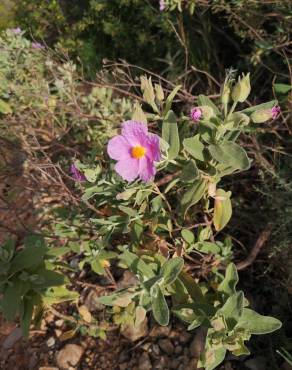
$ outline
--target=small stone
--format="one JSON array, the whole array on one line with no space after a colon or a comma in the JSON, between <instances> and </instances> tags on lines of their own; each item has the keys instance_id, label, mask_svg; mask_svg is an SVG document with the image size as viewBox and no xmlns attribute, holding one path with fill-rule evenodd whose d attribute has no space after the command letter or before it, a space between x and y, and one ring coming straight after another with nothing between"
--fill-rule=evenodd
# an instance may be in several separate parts
<instances>
[{"instance_id":1,"label":"small stone","mask_svg":"<svg viewBox=\"0 0 292 370\"><path fill-rule=\"evenodd\" d=\"M140 347L145 351L148 351L151 346L151 343L149 342L147 342L145 343Z\"/></svg>"},{"instance_id":2,"label":"small stone","mask_svg":"<svg viewBox=\"0 0 292 370\"><path fill-rule=\"evenodd\" d=\"M138 368L140 370L150 370L152 369L152 365L148 354L145 352L143 352L139 359Z\"/></svg>"},{"instance_id":3,"label":"small stone","mask_svg":"<svg viewBox=\"0 0 292 370\"><path fill-rule=\"evenodd\" d=\"M128 368L128 363L124 363L119 365L119 370L127 370Z\"/></svg>"},{"instance_id":4,"label":"small stone","mask_svg":"<svg viewBox=\"0 0 292 370\"><path fill-rule=\"evenodd\" d=\"M2 348L5 350L13 348L13 347L22 337L22 330L19 328L15 328L5 339L2 345Z\"/></svg>"},{"instance_id":5,"label":"small stone","mask_svg":"<svg viewBox=\"0 0 292 370\"><path fill-rule=\"evenodd\" d=\"M71 366L76 366L79 362L84 352L84 348L78 345L74 344L67 344L64 348L57 353L56 356L57 365L62 369L67 369Z\"/></svg>"},{"instance_id":6,"label":"small stone","mask_svg":"<svg viewBox=\"0 0 292 370\"><path fill-rule=\"evenodd\" d=\"M196 358L199 358L203 350L205 345L206 329L202 328L199 328L196 332L196 333L193 340L190 345L189 348L191 355Z\"/></svg>"},{"instance_id":7,"label":"small stone","mask_svg":"<svg viewBox=\"0 0 292 370\"><path fill-rule=\"evenodd\" d=\"M181 346L176 346L174 352L176 354L181 354L181 353L183 349Z\"/></svg>"},{"instance_id":8,"label":"small stone","mask_svg":"<svg viewBox=\"0 0 292 370\"><path fill-rule=\"evenodd\" d=\"M185 331L181 333L179 337L180 342L184 344L188 343L191 340L192 336L191 334Z\"/></svg>"},{"instance_id":9,"label":"small stone","mask_svg":"<svg viewBox=\"0 0 292 370\"><path fill-rule=\"evenodd\" d=\"M62 331L59 329L55 329L55 334L58 339L62 334Z\"/></svg>"},{"instance_id":10,"label":"small stone","mask_svg":"<svg viewBox=\"0 0 292 370\"><path fill-rule=\"evenodd\" d=\"M152 347L153 354L158 355L156 356L160 355L160 350L158 345L157 344L153 344Z\"/></svg>"},{"instance_id":11,"label":"small stone","mask_svg":"<svg viewBox=\"0 0 292 370\"><path fill-rule=\"evenodd\" d=\"M55 321L55 326L60 327L62 327L64 323L64 320L63 319L59 319Z\"/></svg>"},{"instance_id":12,"label":"small stone","mask_svg":"<svg viewBox=\"0 0 292 370\"><path fill-rule=\"evenodd\" d=\"M189 363L186 370L197 370L198 359L194 358L192 358Z\"/></svg>"},{"instance_id":13,"label":"small stone","mask_svg":"<svg viewBox=\"0 0 292 370\"><path fill-rule=\"evenodd\" d=\"M55 338L54 337L50 337L47 341L46 343L48 347L53 347L55 344Z\"/></svg>"},{"instance_id":14,"label":"small stone","mask_svg":"<svg viewBox=\"0 0 292 370\"><path fill-rule=\"evenodd\" d=\"M55 367L48 367L44 366L46 367L39 367L39 370L59 370L59 368Z\"/></svg>"},{"instance_id":15,"label":"small stone","mask_svg":"<svg viewBox=\"0 0 292 370\"><path fill-rule=\"evenodd\" d=\"M169 326L155 326L151 331L149 334L149 336L154 338L157 337L168 337L170 333L171 327Z\"/></svg>"},{"instance_id":16,"label":"small stone","mask_svg":"<svg viewBox=\"0 0 292 370\"><path fill-rule=\"evenodd\" d=\"M158 342L159 347L167 354L173 354L174 350L174 347L172 343L169 339L160 339Z\"/></svg>"}]
</instances>

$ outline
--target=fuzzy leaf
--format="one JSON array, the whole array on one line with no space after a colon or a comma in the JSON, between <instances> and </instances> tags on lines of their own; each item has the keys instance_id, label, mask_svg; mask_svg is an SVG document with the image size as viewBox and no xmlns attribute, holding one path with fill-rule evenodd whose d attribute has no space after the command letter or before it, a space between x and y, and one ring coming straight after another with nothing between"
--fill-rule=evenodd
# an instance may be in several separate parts
<instances>
[{"instance_id":1,"label":"fuzzy leaf","mask_svg":"<svg viewBox=\"0 0 292 370\"><path fill-rule=\"evenodd\" d=\"M179 257L175 257L165 262L161 269L161 274L163 278L164 284L165 285L172 284L176 279L180 273L183 267L184 263L184 262L183 258Z\"/></svg>"},{"instance_id":2,"label":"fuzzy leaf","mask_svg":"<svg viewBox=\"0 0 292 370\"><path fill-rule=\"evenodd\" d=\"M232 207L230 198L230 194L221 189L217 189L216 194L214 210L214 218L213 220L215 228L218 231L222 230L227 224L229 221L232 215Z\"/></svg>"},{"instance_id":3,"label":"fuzzy leaf","mask_svg":"<svg viewBox=\"0 0 292 370\"><path fill-rule=\"evenodd\" d=\"M166 302L165 298L158 284L156 284L152 289L152 307L153 315L155 319L159 324L163 326L167 326L169 322L169 309Z\"/></svg>"},{"instance_id":4,"label":"fuzzy leaf","mask_svg":"<svg viewBox=\"0 0 292 370\"><path fill-rule=\"evenodd\" d=\"M165 118L163 122L162 129L162 137L169 145L168 153L168 157L170 160L176 158L179 152L180 148L180 143L177 124L176 119L176 117L173 111L169 111Z\"/></svg>"},{"instance_id":5,"label":"fuzzy leaf","mask_svg":"<svg viewBox=\"0 0 292 370\"><path fill-rule=\"evenodd\" d=\"M231 141L226 141L222 143L215 145L209 145L209 151L211 155L217 162L222 163L231 167L235 169L244 170L248 169L250 167L250 163L246 153L242 147L235 143Z\"/></svg>"},{"instance_id":6,"label":"fuzzy leaf","mask_svg":"<svg viewBox=\"0 0 292 370\"><path fill-rule=\"evenodd\" d=\"M192 137L184 139L183 142L184 149L192 156L196 159L203 161L205 160L204 153L204 146L201 142L200 140L200 136L199 134Z\"/></svg>"},{"instance_id":7,"label":"fuzzy leaf","mask_svg":"<svg viewBox=\"0 0 292 370\"><path fill-rule=\"evenodd\" d=\"M225 276L224 280L220 283L218 287L218 291L222 292L228 295L229 296L233 295L235 292L235 288L239 280L237 271L236 266L232 263L230 263L227 267L226 269Z\"/></svg>"},{"instance_id":8,"label":"fuzzy leaf","mask_svg":"<svg viewBox=\"0 0 292 370\"><path fill-rule=\"evenodd\" d=\"M238 322L238 326L249 330L251 334L259 335L264 334L270 333L274 331L279 329L283 324L277 319L269 316L263 316L252 310L245 307L241 316Z\"/></svg>"}]
</instances>

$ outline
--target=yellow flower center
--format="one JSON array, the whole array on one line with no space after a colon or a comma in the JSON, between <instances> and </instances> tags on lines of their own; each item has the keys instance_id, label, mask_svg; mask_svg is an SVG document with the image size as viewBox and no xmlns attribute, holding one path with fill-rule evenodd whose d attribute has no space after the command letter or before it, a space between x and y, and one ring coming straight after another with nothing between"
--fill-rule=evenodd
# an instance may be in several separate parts
<instances>
[{"instance_id":1,"label":"yellow flower center","mask_svg":"<svg viewBox=\"0 0 292 370\"><path fill-rule=\"evenodd\" d=\"M136 146L131 149L131 153L132 157L136 159L140 159L140 158L144 157L144 156L146 152L146 148L142 146L138 145Z\"/></svg>"}]
</instances>

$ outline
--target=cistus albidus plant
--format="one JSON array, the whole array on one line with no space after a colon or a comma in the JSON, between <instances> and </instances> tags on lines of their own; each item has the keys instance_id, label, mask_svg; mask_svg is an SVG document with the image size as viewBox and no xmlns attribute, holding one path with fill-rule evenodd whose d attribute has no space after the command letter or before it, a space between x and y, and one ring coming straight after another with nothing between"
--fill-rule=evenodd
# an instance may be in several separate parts
<instances>
[{"instance_id":1,"label":"cistus albidus plant","mask_svg":"<svg viewBox=\"0 0 292 370\"><path fill-rule=\"evenodd\" d=\"M100 302L111 307L114 322L123 325L139 325L147 314L152 314L159 325L168 325L172 314L185 322L189 330L202 326L206 329L205 349L200 358L200 365L209 370L213 369L224 360L227 350L235 355L250 354L245 342L253 335L269 333L280 328L281 322L274 318L261 315L251 309L243 292L237 289L238 277L236 266L232 261L233 256L231 239L220 234L230 220L232 213L231 192L220 185L222 178L249 169L252 161L238 139L242 132L252 132L259 119L252 121L261 111L270 112L270 120L280 111L275 100L257 106L245 108L238 104L245 102L251 90L248 73L235 81L229 76L222 87L221 102L216 106L207 96L199 95L196 106L187 114L175 114L171 107L179 86L167 97L158 84L154 88L150 79L141 77L141 88L144 100L147 104L145 111L138 105L131 120L121 124L121 133L111 138L107 145L107 152L110 158L107 170L99 173L91 184L84 183L83 200L93 202L101 216L92 220L99 238L99 248L103 255L105 250L116 252L119 267L130 270L137 278L131 287L121 289L100 298ZM196 275L193 271L204 261L205 271Z\"/></svg>"}]
</instances>

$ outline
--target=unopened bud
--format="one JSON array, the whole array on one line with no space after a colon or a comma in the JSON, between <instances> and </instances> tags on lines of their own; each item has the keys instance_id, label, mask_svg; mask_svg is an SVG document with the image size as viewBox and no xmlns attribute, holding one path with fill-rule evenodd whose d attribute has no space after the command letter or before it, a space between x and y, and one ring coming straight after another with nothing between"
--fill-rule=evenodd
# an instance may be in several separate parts
<instances>
[{"instance_id":1,"label":"unopened bud","mask_svg":"<svg viewBox=\"0 0 292 370\"><path fill-rule=\"evenodd\" d=\"M254 123L262 123L267 121L271 119L275 119L279 116L280 112L280 107L278 106L276 106L270 109L261 109L256 111L251 114L251 118Z\"/></svg>"},{"instance_id":2,"label":"unopened bud","mask_svg":"<svg viewBox=\"0 0 292 370\"><path fill-rule=\"evenodd\" d=\"M209 119L214 116L214 112L212 108L208 106L199 106L191 109L191 113L190 116L193 121L197 122L202 119Z\"/></svg>"},{"instance_id":3,"label":"unopened bud","mask_svg":"<svg viewBox=\"0 0 292 370\"><path fill-rule=\"evenodd\" d=\"M228 82L224 84L221 95L221 100L222 104L227 104L229 103L231 91L229 83Z\"/></svg>"},{"instance_id":4,"label":"unopened bud","mask_svg":"<svg viewBox=\"0 0 292 370\"><path fill-rule=\"evenodd\" d=\"M250 73L246 73L248 74L242 76L242 78L240 78L239 76L238 81L235 85L232 90L232 98L234 102L244 102L247 98L249 95L251 90L250 81L250 76L249 78Z\"/></svg>"}]
</instances>

